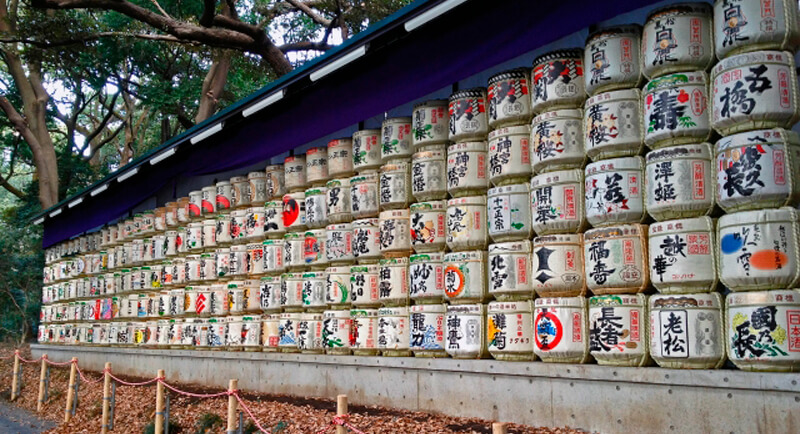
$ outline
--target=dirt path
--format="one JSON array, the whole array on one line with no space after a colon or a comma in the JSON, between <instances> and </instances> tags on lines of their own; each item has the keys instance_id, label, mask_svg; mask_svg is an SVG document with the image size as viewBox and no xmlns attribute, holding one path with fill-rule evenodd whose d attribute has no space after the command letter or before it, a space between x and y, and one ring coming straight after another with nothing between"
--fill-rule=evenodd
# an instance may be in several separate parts
<instances>
[{"instance_id":1,"label":"dirt path","mask_svg":"<svg viewBox=\"0 0 800 434\"><path fill-rule=\"evenodd\" d=\"M6 433L29 434L38 434L53 428L58 424L52 421L42 419L27 410L16 406L5 400L0 400L0 432Z\"/></svg>"}]
</instances>

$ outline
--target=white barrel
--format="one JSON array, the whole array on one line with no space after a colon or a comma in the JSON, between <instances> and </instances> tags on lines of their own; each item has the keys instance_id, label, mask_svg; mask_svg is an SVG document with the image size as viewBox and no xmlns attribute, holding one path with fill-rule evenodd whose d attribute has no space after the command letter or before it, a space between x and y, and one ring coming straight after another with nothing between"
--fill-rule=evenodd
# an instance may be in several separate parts
<instances>
[{"instance_id":1,"label":"white barrel","mask_svg":"<svg viewBox=\"0 0 800 434\"><path fill-rule=\"evenodd\" d=\"M447 168L446 157L447 155L446 146L443 144L428 147L413 154L412 158L411 173L411 191L413 196L416 201L422 201L442 199L447 198Z\"/></svg>"},{"instance_id":2,"label":"white barrel","mask_svg":"<svg viewBox=\"0 0 800 434\"><path fill-rule=\"evenodd\" d=\"M447 247L454 251L485 248L488 244L487 211L486 207L487 203L486 196L468 196L448 200L447 217Z\"/></svg>"},{"instance_id":3,"label":"white barrel","mask_svg":"<svg viewBox=\"0 0 800 434\"><path fill-rule=\"evenodd\" d=\"M645 201L648 214L658 221L681 218L697 217L710 214L714 208L714 195L710 189L714 184L711 161L711 146L706 143L666 147L650 152L646 155L645 184Z\"/></svg>"},{"instance_id":4,"label":"white barrel","mask_svg":"<svg viewBox=\"0 0 800 434\"><path fill-rule=\"evenodd\" d=\"M261 330L262 351L267 352L274 352L278 351L280 336L279 328L280 318L280 314L272 314L268 315L263 315L262 319Z\"/></svg>"},{"instance_id":5,"label":"white barrel","mask_svg":"<svg viewBox=\"0 0 800 434\"><path fill-rule=\"evenodd\" d=\"M378 351L377 345L378 329L377 321L378 309L350 309L351 323L351 332L350 345L355 355L377 355Z\"/></svg>"},{"instance_id":6,"label":"white barrel","mask_svg":"<svg viewBox=\"0 0 800 434\"><path fill-rule=\"evenodd\" d=\"M306 159L306 180L309 185L317 185L324 184L328 179L328 162L327 147L312 147L306 151L305 155Z\"/></svg>"},{"instance_id":7,"label":"white barrel","mask_svg":"<svg viewBox=\"0 0 800 434\"><path fill-rule=\"evenodd\" d=\"M246 257L247 253L247 245L235 245L230 248L230 275L242 277L248 275L248 262Z\"/></svg>"},{"instance_id":8,"label":"white barrel","mask_svg":"<svg viewBox=\"0 0 800 434\"><path fill-rule=\"evenodd\" d=\"M322 332L322 345L327 354L350 354L350 343L351 325L350 310L328 310L323 313Z\"/></svg>"},{"instance_id":9,"label":"white barrel","mask_svg":"<svg viewBox=\"0 0 800 434\"><path fill-rule=\"evenodd\" d=\"M283 207L282 216L284 227L289 231L306 229L305 193L301 191L299 192L289 193L283 196Z\"/></svg>"},{"instance_id":10,"label":"white barrel","mask_svg":"<svg viewBox=\"0 0 800 434\"><path fill-rule=\"evenodd\" d=\"M215 233L214 237L215 241L218 246L230 244L232 242L231 229L231 223L232 217L228 214L220 214L215 217ZM172 231L167 231L167 256L170 257L177 253L171 254L173 243L171 236Z\"/></svg>"},{"instance_id":11,"label":"white barrel","mask_svg":"<svg viewBox=\"0 0 800 434\"><path fill-rule=\"evenodd\" d=\"M383 307L378 310L378 320L377 345L383 356L410 356L411 354L409 347L410 336L408 307Z\"/></svg>"},{"instance_id":12,"label":"white barrel","mask_svg":"<svg viewBox=\"0 0 800 434\"><path fill-rule=\"evenodd\" d=\"M744 1L738 2L718 0L714 4L714 30L716 54L720 58L743 52L768 49L794 51L800 43L800 27L797 4L792 0L763 1L753 2Z\"/></svg>"},{"instance_id":13,"label":"white barrel","mask_svg":"<svg viewBox=\"0 0 800 434\"><path fill-rule=\"evenodd\" d=\"M279 338L278 347L283 352L296 352L300 350L297 347L297 327L302 314L298 313L281 313L278 328Z\"/></svg>"},{"instance_id":14,"label":"white barrel","mask_svg":"<svg viewBox=\"0 0 800 434\"><path fill-rule=\"evenodd\" d=\"M325 302L332 308L349 308L351 304L351 291L350 266L333 266L326 268Z\"/></svg>"},{"instance_id":15,"label":"white barrel","mask_svg":"<svg viewBox=\"0 0 800 434\"><path fill-rule=\"evenodd\" d=\"M231 242L234 244L239 244L246 241L247 210L248 209L238 209L230 212L230 226Z\"/></svg>"},{"instance_id":16,"label":"white barrel","mask_svg":"<svg viewBox=\"0 0 800 434\"><path fill-rule=\"evenodd\" d=\"M530 161L534 172L538 174L555 170L576 169L582 168L587 159L584 148L583 116L581 109L564 109L560 110L544 112L534 118L531 127Z\"/></svg>"},{"instance_id":17,"label":"white barrel","mask_svg":"<svg viewBox=\"0 0 800 434\"><path fill-rule=\"evenodd\" d=\"M353 162L353 144L351 136L332 140L327 143L328 175L332 178L352 175L354 171Z\"/></svg>"},{"instance_id":18,"label":"white barrel","mask_svg":"<svg viewBox=\"0 0 800 434\"><path fill-rule=\"evenodd\" d=\"M717 369L725 362L725 345L722 324L722 300L718 292L699 294L684 294L679 296L659 294L650 297L648 310L650 327L650 355L659 366L667 368L698 369Z\"/></svg>"},{"instance_id":19,"label":"white barrel","mask_svg":"<svg viewBox=\"0 0 800 434\"><path fill-rule=\"evenodd\" d=\"M261 345L261 320L259 316L246 315L242 317L242 326L241 330L242 342L242 346L245 351L260 351Z\"/></svg>"},{"instance_id":20,"label":"white barrel","mask_svg":"<svg viewBox=\"0 0 800 434\"><path fill-rule=\"evenodd\" d=\"M231 183L228 181L220 181L215 184L216 189L215 204L216 210L221 213L229 212L233 205L233 192Z\"/></svg>"},{"instance_id":21,"label":"white barrel","mask_svg":"<svg viewBox=\"0 0 800 434\"><path fill-rule=\"evenodd\" d=\"M226 316L230 311L229 293L227 284L218 283L210 286L207 301L208 307L206 311L208 316Z\"/></svg>"},{"instance_id":22,"label":"white barrel","mask_svg":"<svg viewBox=\"0 0 800 434\"><path fill-rule=\"evenodd\" d=\"M259 277L263 275L267 272L264 267L265 262L264 259L264 247L261 241L258 243L251 243L247 245L248 275L254 277Z\"/></svg>"},{"instance_id":23,"label":"white barrel","mask_svg":"<svg viewBox=\"0 0 800 434\"><path fill-rule=\"evenodd\" d=\"M261 313L260 300L260 280L249 279L243 281L240 287L243 289L243 311L249 313L254 314Z\"/></svg>"},{"instance_id":24,"label":"white barrel","mask_svg":"<svg viewBox=\"0 0 800 434\"><path fill-rule=\"evenodd\" d=\"M302 269L305 265L304 255L305 249L305 242L304 232L289 232L284 235L284 245L283 250L284 256L283 263L287 270L297 270Z\"/></svg>"},{"instance_id":25,"label":"white barrel","mask_svg":"<svg viewBox=\"0 0 800 434\"><path fill-rule=\"evenodd\" d=\"M493 129L508 125L528 123L532 116L531 97L531 69L523 67L505 71L495 74L488 79L488 96L489 112L488 117L489 127Z\"/></svg>"},{"instance_id":26,"label":"white barrel","mask_svg":"<svg viewBox=\"0 0 800 434\"><path fill-rule=\"evenodd\" d=\"M287 193L292 192L303 191L309 186L306 177L306 159L305 155L293 155L285 158L283 166L284 168L284 180L287 192Z\"/></svg>"},{"instance_id":27,"label":"white barrel","mask_svg":"<svg viewBox=\"0 0 800 434\"><path fill-rule=\"evenodd\" d=\"M644 160L641 156L635 157L626 157L600 161L588 164L585 170L585 205L587 221L595 227L612 225L619 223L629 223L642 222L646 217L642 187L643 189Z\"/></svg>"},{"instance_id":28,"label":"white barrel","mask_svg":"<svg viewBox=\"0 0 800 434\"><path fill-rule=\"evenodd\" d=\"M381 161L385 163L392 159L399 158L408 159L412 153L412 143L411 125L412 119L409 117L395 117L386 119L382 122L381 131Z\"/></svg>"},{"instance_id":29,"label":"white barrel","mask_svg":"<svg viewBox=\"0 0 800 434\"><path fill-rule=\"evenodd\" d=\"M198 190L194 191L189 191L189 201L187 205L188 215L189 219L194 220L198 219L203 215L202 210L202 190ZM134 236L135 236L133 227L131 225L131 229L125 229L129 239Z\"/></svg>"},{"instance_id":30,"label":"white barrel","mask_svg":"<svg viewBox=\"0 0 800 434\"><path fill-rule=\"evenodd\" d=\"M195 252L200 252L203 248L203 222L191 222L186 227L184 242L187 244L188 251ZM143 248L142 240L133 240L133 263L138 264L142 262Z\"/></svg>"},{"instance_id":31,"label":"white barrel","mask_svg":"<svg viewBox=\"0 0 800 434\"><path fill-rule=\"evenodd\" d=\"M432 201L412 204L410 208L410 232L412 246L415 252L419 253L422 252L441 251L446 248L445 222L446 218L446 201Z\"/></svg>"},{"instance_id":32,"label":"white barrel","mask_svg":"<svg viewBox=\"0 0 800 434\"><path fill-rule=\"evenodd\" d=\"M303 284L302 273L285 273L281 275L281 292L280 297L281 307L287 311L300 311L303 306Z\"/></svg>"},{"instance_id":33,"label":"white barrel","mask_svg":"<svg viewBox=\"0 0 800 434\"><path fill-rule=\"evenodd\" d=\"M287 192L285 181L285 170L282 164L275 165L270 165L266 166L266 183L268 200L280 200Z\"/></svg>"},{"instance_id":34,"label":"white barrel","mask_svg":"<svg viewBox=\"0 0 800 434\"><path fill-rule=\"evenodd\" d=\"M412 145L416 150L423 146L447 143L449 134L449 124L448 101L443 99L431 100L415 104L413 108L412 117Z\"/></svg>"},{"instance_id":35,"label":"white barrel","mask_svg":"<svg viewBox=\"0 0 800 434\"><path fill-rule=\"evenodd\" d=\"M407 208L413 199L411 193L411 168L407 160L394 160L381 167L379 182L379 204L381 210Z\"/></svg>"},{"instance_id":36,"label":"white barrel","mask_svg":"<svg viewBox=\"0 0 800 434\"><path fill-rule=\"evenodd\" d=\"M797 173L800 162L800 138L796 132L780 129L744 132L720 139L715 146L717 178L716 198L721 208L728 212L785 206L796 206L800 201L800 181Z\"/></svg>"},{"instance_id":37,"label":"white barrel","mask_svg":"<svg viewBox=\"0 0 800 434\"><path fill-rule=\"evenodd\" d=\"M351 212L351 201L350 178L342 178L340 179L333 179L327 182L326 187L326 210L329 223L343 223L350 222L353 218Z\"/></svg>"},{"instance_id":38,"label":"white barrel","mask_svg":"<svg viewBox=\"0 0 800 434\"><path fill-rule=\"evenodd\" d=\"M728 357L739 369L750 371L771 371L794 372L800 370L800 339L797 334L800 327L800 291L794 289L744 293L731 293L726 297L725 318L725 345Z\"/></svg>"},{"instance_id":39,"label":"white barrel","mask_svg":"<svg viewBox=\"0 0 800 434\"><path fill-rule=\"evenodd\" d=\"M488 190L487 218L488 222L488 234L494 242L499 242L523 239L530 239L533 233L531 223L530 190L527 183L511 184L492 188Z\"/></svg>"},{"instance_id":40,"label":"white barrel","mask_svg":"<svg viewBox=\"0 0 800 434\"><path fill-rule=\"evenodd\" d=\"M410 233L410 218L408 209L395 209L395 210L381 211L379 220L380 240L380 249L382 256L387 257L408 256L412 251Z\"/></svg>"},{"instance_id":41,"label":"white barrel","mask_svg":"<svg viewBox=\"0 0 800 434\"><path fill-rule=\"evenodd\" d=\"M612 294L625 294L638 293L647 289L650 282L648 261L646 247L648 229L646 225L634 224L588 230L584 235L584 255L585 273L588 287L595 295Z\"/></svg>"},{"instance_id":42,"label":"white barrel","mask_svg":"<svg viewBox=\"0 0 800 434\"><path fill-rule=\"evenodd\" d=\"M234 207L239 208L247 208L250 204L250 186L249 179L244 176L235 176L230 179L232 186L232 191Z\"/></svg>"},{"instance_id":43,"label":"white barrel","mask_svg":"<svg viewBox=\"0 0 800 434\"><path fill-rule=\"evenodd\" d=\"M186 309L185 290L184 288L175 289L169 290L169 294L168 311L167 316L172 317L176 317L181 316L185 313Z\"/></svg>"},{"instance_id":44,"label":"white barrel","mask_svg":"<svg viewBox=\"0 0 800 434\"><path fill-rule=\"evenodd\" d=\"M380 260L379 265L379 281L378 285L379 293L379 300L383 306L404 306L409 304L409 261L407 257L397 257L393 258Z\"/></svg>"},{"instance_id":45,"label":"white barrel","mask_svg":"<svg viewBox=\"0 0 800 434\"><path fill-rule=\"evenodd\" d=\"M265 204L264 211L265 218L264 225L264 230L266 238L280 238L286 233L286 229L283 218L283 204L282 200L270 201Z\"/></svg>"},{"instance_id":46,"label":"white barrel","mask_svg":"<svg viewBox=\"0 0 800 434\"><path fill-rule=\"evenodd\" d=\"M302 301L303 307L309 311L321 311L327 308L326 296L327 274L322 270L317 272L310 272L302 273Z\"/></svg>"},{"instance_id":47,"label":"white barrel","mask_svg":"<svg viewBox=\"0 0 800 434\"><path fill-rule=\"evenodd\" d=\"M325 248L326 246L327 232L324 228L305 231L303 256L305 264L308 266L316 268L327 266L328 260Z\"/></svg>"},{"instance_id":48,"label":"white barrel","mask_svg":"<svg viewBox=\"0 0 800 434\"><path fill-rule=\"evenodd\" d=\"M496 360L523 361L529 361L534 360L534 335L532 307L530 299L522 301L503 301L489 302L487 310L487 325L486 338L488 345L488 351Z\"/></svg>"},{"instance_id":49,"label":"white barrel","mask_svg":"<svg viewBox=\"0 0 800 434\"><path fill-rule=\"evenodd\" d=\"M186 271L187 282L195 283L201 281L201 272L200 255L189 255L186 259ZM132 281L133 286L132 290L140 290L142 289L141 285L136 286L141 282L135 277ZM138 273L138 267L137 269L136 273Z\"/></svg>"},{"instance_id":50,"label":"white barrel","mask_svg":"<svg viewBox=\"0 0 800 434\"><path fill-rule=\"evenodd\" d=\"M380 306L379 291L379 264L371 264L369 265L360 265L350 267L350 287L351 301L354 306L361 307L375 307Z\"/></svg>"},{"instance_id":51,"label":"white barrel","mask_svg":"<svg viewBox=\"0 0 800 434\"><path fill-rule=\"evenodd\" d=\"M782 208L740 212L720 217L717 228L719 276L721 283L733 291L746 291L788 288L792 288L800 283L800 254L798 244L800 238L798 213L794 208Z\"/></svg>"},{"instance_id":52,"label":"white barrel","mask_svg":"<svg viewBox=\"0 0 800 434\"><path fill-rule=\"evenodd\" d=\"M489 131L486 109L487 92L486 88L478 87L458 91L450 95L449 100L449 140L453 142L461 142L474 139L479 140L484 140Z\"/></svg>"},{"instance_id":53,"label":"white barrel","mask_svg":"<svg viewBox=\"0 0 800 434\"><path fill-rule=\"evenodd\" d=\"M584 123L585 133L584 142L587 155L594 161L612 158L634 156L641 154L644 148L644 128L641 113L641 92L637 89L625 89L597 94L586 101L584 112Z\"/></svg>"},{"instance_id":54,"label":"white barrel","mask_svg":"<svg viewBox=\"0 0 800 434\"><path fill-rule=\"evenodd\" d=\"M265 209L263 205L248 208L246 213L244 229L245 233L245 239L253 241L259 241L264 239L265 235L265 228L266 222Z\"/></svg>"},{"instance_id":55,"label":"white barrel","mask_svg":"<svg viewBox=\"0 0 800 434\"><path fill-rule=\"evenodd\" d=\"M169 335L170 321L165 319L157 321L157 339L156 343L157 347L161 348L165 348L169 346ZM96 323L93 327L93 331L99 331L99 336L98 333L94 333L94 343L96 344L101 343L100 336L102 333L102 326Z\"/></svg>"},{"instance_id":56,"label":"white barrel","mask_svg":"<svg viewBox=\"0 0 800 434\"><path fill-rule=\"evenodd\" d=\"M263 256L263 269L266 274L276 274L284 272L286 269L286 264L284 263L285 255L284 249L285 245L285 240L265 240L262 242Z\"/></svg>"},{"instance_id":57,"label":"white barrel","mask_svg":"<svg viewBox=\"0 0 800 434\"><path fill-rule=\"evenodd\" d=\"M698 70L707 70L714 62L713 28L711 21L711 6L706 3L679 3L658 8L650 12L644 26L642 38L642 63L644 76L651 78L674 72Z\"/></svg>"},{"instance_id":58,"label":"white barrel","mask_svg":"<svg viewBox=\"0 0 800 434\"><path fill-rule=\"evenodd\" d=\"M737 55L721 60L712 71L712 126L721 134L726 136L734 133L756 129L773 128L791 128L800 118L800 101L794 57L792 53L777 51L759 51Z\"/></svg>"},{"instance_id":59,"label":"white barrel","mask_svg":"<svg viewBox=\"0 0 800 434\"><path fill-rule=\"evenodd\" d=\"M357 172L362 172L366 170L379 168L381 164L381 129L368 129L366 130L360 130L353 133L352 140L353 169Z\"/></svg>"},{"instance_id":60,"label":"white barrel","mask_svg":"<svg viewBox=\"0 0 800 434\"><path fill-rule=\"evenodd\" d=\"M497 300L505 301L512 300L524 300L533 298L533 283L531 279L531 242L526 240L494 244L490 244L488 252L489 294L493 295Z\"/></svg>"},{"instance_id":61,"label":"white barrel","mask_svg":"<svg viewBox=\"0 0 800 434\"><path fill-rule=\"evenodd\" d=\"M445 254L443 259L444 271L444 293L451 304L476 303L483 302L488 298L487 265L487 252L482 250L472 250L474 251L453 252Z\"/></svg>"},{"instance_id":62,"label":"white barrel","mask_svg":"<svg viewBox=\"0 0 800 434\"><path fill-rule=\"evenodd\" d=\"M537 298L535 302L533 329L535 345L534 352L543 362L564 363L586 363L589 359L589 331L587 319L587 299L582 296L574 297L546 298Z\"/></svg>"},{"instance_id":63,"label":"white barrel","mask_svg":"<svg viewBox=\"0 0 800 434\"><path fill-rule=\"evenodd\" d=\"M215 252L216 265L217 275L219 279L229 279L231 276L231 253L230 248L218 248Z\"/></svg>"},{"instance_id":64,"label":"white barrel","mask_svg":"<svg viewBox=\"0 0 800 434\"><path fill-rule=\"evenodd\" d=\"M454 197L482 194L489 186L487 167L488 153L488 143L482 142L466 142L449 145L447 153L447 185L448 193Z\"/></svg>"},{"instance_id":65,"label":"white barrel","mask_svg":"<svg viewBox=\"0 0 800 434\"><path fill-rule=\"evenodd\" d=\"M352 263L355 258L353 254L352 243L352 224L348 223L341 223L328 225L325 232L326 236L324 250L328 263L333 264Z\"/></svg>"},{"instance_id":66,"label":"white barrel","mask_svg":"<svg viewBox=\"0 0 800 434\"><path fill-rule=\"evenodd\" d=\"M319 313L302 313L297 324L297 346L300 351L304 353L320 353L324 351L322 344L322 315Z\"/></svg>"},{"instance_id":67,"label":"white barrel","mask_svg":"<svg viewBox=\"0 0 800 434\"><path fill-rule=\"evenodd\" d=\"M200 255L200 280L206 282L214 281L217 280L218 275L216 267L216 256L212 253L204 253ZM153 267L141 267L144 268L151 268L150 273L154 273Z\"/></svg>"},{"instance_id":68,"label":"white barrel","mask_svg":"<svg viewBox=\"0 0 800 434\"><path fill-rule=\"evenodd\" d=\"M350 178L350 212L353 219L358 219L377 216L379 212L379 200L378 175L374 172L366 172L354 177Z\"/></svg>"},{"instance_id":69,"label":"white barrel","mask_svg":"<svg viewBox=\"0 0 800 434\"><path fill-rule=\"evenodd\" d=\"M262 207L266 201L271 199L271 194L268 193L267 188L266 173L263 171L248 172L249 189L250 195L250 205Z\"/></svg>"},{"instance_id":70,"label":"white barrel","mask_svg":"<svg viewBox=\"0 0 800 434\"><path fill-rule=\"evenodd\" d=\"M588 317L589 329L589 347L590 353L600 365L640 367L650 364L648 334L647 297L641 293L636 295L614 295L596 296L589 299Z\"/></svg>"},{"instance_id":71,"label":"white barrel","mask_svg":"<svg viewBox=\"0 0 800 434\"><path fill-rule=\"evenodd\" d=\"M355 259L361 262L366 261L371 262L376 261L381 258L381 247L380 232L377 218L367 218L353 221L352 226L353 230L352 241L352 249Z\"/></svg>"},{"instance_id":72,"label":"white barrel","mask_svg":"<svg viewBox=\"0 0 800 434\"><path fill-rule=\"evenodd\" d=\"M197 316L201 316L205 317L210 316L210 309L211 287L207 285L199 285L191 287L191 288L196 294L194 306L194 312ZM187 295L190 287L187 287Z\"/></svg>"},{"instance_id":73,"label":"white barrel","mask_svg":"<svg viewBox=\"0 0 800 434\"><path fill-rule=\"evenodd\" d=\"M224 317L220 317L218 318L209 318L207 321L208 330L206 335L207 347L212 350L223 350L227 345L227 338L229 333L228 324Z\"/></svg>"},{"instance_id":74,"label":"white barrel","mask_svg":"<svg viewBox=\"0 0 800 434\"><path fill-rule=\"evenodd\" d=\"M559 233L574 233L583 231L587 225L585 208L584 177L583 171L579 169L566 170L544 173L535 176L531 179L530 190L532 229L537 235L545 235Z\"/></svg>"},{"instance_id":75,"label":"white barrel","mask_svg":"<svg viewBox=\"0 0 800 434\"><path fill-rule=\"evenodd\" d=\"M410 286L409 295L410 299L419 304L441 303L444 296L444 253L438 252L412 254L409 259L409 282Z\"/></svg>"},{"instance_id":76,"label":"white barrel","mask_svg":"<svg viewBox=\"0 0 800 434\"><path fill-rule=\"evenodd\" d=\"M708 76L704 71L693 71L669 74L661 77L655 78L647 83L643 91L643 119L645 127L644 141L652 150L667 146L680 144L697 143L709 140L712 134L709 111Z\"/></svg>"},{"instance_id":77,"label":"white barrel","mask_svg":"<svg viewBox=\"0 0 800 434\"><path fill-rule=\"evenodd\" d=\"M265 276L260 279L259 293L260 307L263 312L270 313L280 312L281 306L281 290L282 280L280 276Z\"/></svg>"},{"instance_id":78,"label":"white barrel","mask_svg":"<svg viewBox=\"0 0 800 434\"><path fill-rule=\"evenodd\" d=\"M410 334L409 347L413 352L416 357L447 357L444 345L445 321L446 307L442 304L426 304L424 305L415 305L409 307L409 326Z\"/></svg>"},{"instance_id":79,"label":"white barrel","mask_svg":"<svg viewBox=\"0 0 800 434\"><path fill-rule=\"evenodd\" d=\"M642 27L636 24L630 24L603 28L595 31L588 36L584 53L584 65L588 69L584 76L586 92L590 95L611 90L637 87L641 81L640 51Z\"/></svg>"},{"instance_id":80,"label":"white barrel","mask_svg":"<svg viewBox=\"0 0 800 434\"><path fill-rule=\"evenodd\" d=\"M499 186L527 181L532 173L530 143L531 127L527 125L512 126L496 129L488 135L489 146L488 150L489 166L489 179L493 185Z\"/></svg>"},{"instance_id":81,"label":"white barrel","mask_svg":"<svg viewBox=\"0 0 800 434\"><path fill-rule=\"evenodd\" d=\"M486 306L482 304L468 304L464 305L447 306L445 322L445 345L446 353L455 359L477 359L488 356L486 333Z\"/></svg>"},{"instance_id":82,"label":"white barrel","mask_svg":"<svg viewBox=\"0 0 800 434\"><path fill-rule=\"evenodd\" d=\"M649 225L649 264L652 283L661 293L672 294L711 292L717 287L717 263L715 255L716 237L713 220L707 216L697 218L666 221Z\"/></svg>"},{"instance_id":83,"label":"white barrel","mask_svg":"<svg viewBox=\"0 0 800 434\"><path fill-rule=\"evenodd\" d=\"M543 54L534 59L532 76L533 86L532 102L533 112L537 114L545 111L563 108L577 108L581 106L586 97L585 88L583 62L583 49L576 48L553 51Z\"/></svg>"}]
</instances>

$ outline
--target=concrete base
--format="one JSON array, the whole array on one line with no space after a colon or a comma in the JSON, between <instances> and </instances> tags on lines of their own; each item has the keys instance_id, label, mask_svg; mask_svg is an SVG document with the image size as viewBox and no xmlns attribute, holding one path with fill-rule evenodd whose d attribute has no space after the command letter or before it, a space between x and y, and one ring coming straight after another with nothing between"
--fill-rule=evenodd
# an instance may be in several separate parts
<instances>
[{"instance_id":1,"label":"concrete base","mask_svg":"<svg viewBox=\"0 0 800 434\"><path fill-rule=\"evenodd\" d=\"M225 388L230 378L237 378L241 389L270 393L334 399L337 394L346 393L351 403L393 407L541 426L567 426L600 432L763 433L800 432L800 374L756 373L726 370L673 370L657 368L620 368L599 366L482 360L364 357L296 354L135 349L46 345L30 345L35 358L46 352L52 361L65 361L77 356L81 367L99 372L108 360L116 373L154 378L158 369L165 369L168 381L203 384Z\"/></svg>"}]
</instances>

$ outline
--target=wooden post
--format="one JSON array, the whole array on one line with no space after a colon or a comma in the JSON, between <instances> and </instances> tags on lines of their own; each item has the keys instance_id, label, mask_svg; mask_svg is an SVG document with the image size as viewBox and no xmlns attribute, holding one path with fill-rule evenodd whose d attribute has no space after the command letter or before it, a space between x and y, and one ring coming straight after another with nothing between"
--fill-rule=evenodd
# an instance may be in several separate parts
<instances>
[{"instance_id":1,"label":"wooden post","mask_svg":"<svg viewBox=\"0 0 800 434\"><path fill-rule=\"evenodd\" d=\"M47 354L43 354L41 362L40 375L39 391L38 395L37 408L37 412L41 412L43 408L44 402L44 398L46 382L46 375L47 365L46 361L47 357Z\"/></svg>"},{"instance_id":2,"label":"wooden post","mask_svg":"<svg viewBox=\"0 0 800 434\"><path fill-rule=\"evenodd\" d=\"M105 362L104 377L103 398L102 409L102 426L101 430L102 434L106 434L108 432L109 422L110 405L111 393L111 376L110 378L111 362Z\"/></svg>"},{"instance_id":3,"label":"wooden post","mask_svg":"<svg viewBox=\"0 0 800 434\"><path fill-rule=\"evenodd\" d=\"M156 406L155 429L155 434L163 434L164 423L165 397L165 388L161 382L157 382ZM164 369L156 371L158 378L164 378L165 374Z\"/></svg>"},{"instance_id":4,"label":"wooden post","mask_svg":"<svg viewBox=\"0 0 800 434\"><path fill-rule=\"evenodd\" d=\"M14 356L14 360L12 380L12 385L10 401L14 401L17 397L18 377L20 367L19 350L16 350Z\"/></svg>"},{"instance_id":5,"label":"wooden post","mask_svg":"<svg viewBox=\"0 0 800 434\"><path fill-rule=\"evenodd\" d=\"M506 423L498 422L493 422L492 427L492 433L495 434L507 434L507 425Z\"/></svg>"},{"instance_id":6,"label":"wooden post","mask_svg":"<svg viewBox=\"0 0 800 434\"><path fill-rule=\"evenodd\" d=\"M348 404L347 395L343 394L337 396L337 416L341 417L348 414ZM347 434L347 428L341 425L336 425L336 434Z\"/></svg>"},{"instance_id":7,"label":"wooden post","mask_svg":"<svg viewBox=\"0 0 800 434\"><path fill-rule=\"evenodd\" d=\"M78 358L74 357L70 360L72 361L70 371L69 383L67 391L67 397L65 409L64 422L69 422L71 415L72 403L75 398L74 393L74 388L76 380L77 370L77 359Z\"/></svg>"},{"instance_id":8,"label":"wooden post","mask_svg":"<svg viewBox=\"0 0 800 434\"><path fill-rule=\"evenodd\" d=\"M235 434L237 427L237 410L238 402L235 395L229 395L228 403L227 426L227 434ZM235 391L238 387L238 379L229 379L229 392Z\"/></svg>"}]
</instances>

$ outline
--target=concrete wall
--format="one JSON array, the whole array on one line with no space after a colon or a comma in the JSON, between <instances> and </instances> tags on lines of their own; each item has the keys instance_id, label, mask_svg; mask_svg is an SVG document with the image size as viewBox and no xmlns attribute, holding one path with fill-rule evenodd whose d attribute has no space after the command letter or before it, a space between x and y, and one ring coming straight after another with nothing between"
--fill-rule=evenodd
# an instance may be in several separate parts
<instances>
[{"instance_id":1,"label":"concrete wall","mask_svg":"<svg viewBox=\"0 0 800 434\"><path fill-rule=\"evenodd\" d=\"M153 378L158 369L165 369L168 381L227 387L228 379L238 377L240 389L279 394L332 398L345 392L353 403L394 407L542 426L569 426L597 432L762 433L800 433L800 374L754 373L726 370L672 370L657 368L618 368L593 365L548 364L540 362L503 362L492 360L470 360L368 357L297 354L134 349L32 345L33 354L37 357L46 352L51 360L65 361L76 355L82 368L100 371L109 360L115 372Z\"/></svg>"}]
</instances>

